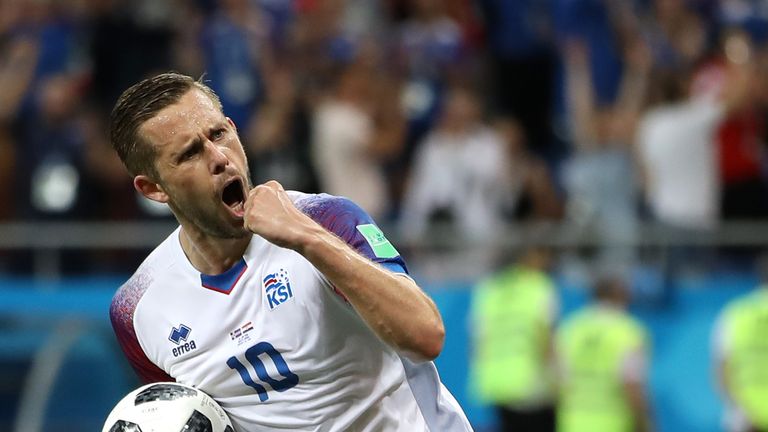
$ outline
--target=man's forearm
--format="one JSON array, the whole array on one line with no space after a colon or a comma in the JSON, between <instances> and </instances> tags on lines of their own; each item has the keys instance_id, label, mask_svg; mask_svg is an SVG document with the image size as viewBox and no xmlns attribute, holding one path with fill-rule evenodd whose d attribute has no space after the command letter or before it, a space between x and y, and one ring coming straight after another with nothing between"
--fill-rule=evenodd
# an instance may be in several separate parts
<instances>
[{"instance_id":1,"label":"man's forearm","mask_svg":"<svg viewBox=\"0 0 768 432\"><path fill-rule=\"evenodd\" d=\"M636 430L639 432L651 432L654 430L650 410L647 401L645 389L643 384L639 382L630 382L625 384L625 391L636 422Z\"/></svg>"},{"instance_id":2,"label":"man's forearm","mask_svg":"<svg viewBox=\"0 0 768 432\"><path fill-rule=\"evenodd\" d=\"M398 350L417 360L432 360L442 351L444 339L444 328L439 312L430 298L409 278L395 274L363 257L335 235L318 226L298 251L320 271L336 288L340 290L360 315L382 340Z\"/></svg>"},{"instance_id":3,"label":"man's forearm","mask_svg":"<svg viewBox=\"0 0 768 432\"><path fill-rule=\"evenodd\" d=\"M444 339L444 329L440 315L434 304L411 279L402 276L398 276L365 258L343 241L297 209L280 184L274 180L252 188L245 203L244 224L251 232L278 246L292 249L303 255L312 264L343 294L372 329L384 342L416 360L435 358L441 351Z\"/></svg>"}]
</instances>

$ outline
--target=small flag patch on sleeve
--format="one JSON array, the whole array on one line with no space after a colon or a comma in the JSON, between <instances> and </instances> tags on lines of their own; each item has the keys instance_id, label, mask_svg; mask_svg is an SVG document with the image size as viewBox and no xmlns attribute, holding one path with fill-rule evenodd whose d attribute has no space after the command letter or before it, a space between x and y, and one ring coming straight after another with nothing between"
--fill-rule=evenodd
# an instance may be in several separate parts
<instances>
[{"instance_id":1,"label":"small flag patch on sleeve","mask_svg":"<svg viewBox=\"0 0 768 432\"><path fill-rule=\"evenodd\" d=\"M393 258L398 256L399 254L392 244L390 242L384 235L382 231L374 224L362 224L355 227L364 237L377 258Z\"/></svg>"}]
</instances>

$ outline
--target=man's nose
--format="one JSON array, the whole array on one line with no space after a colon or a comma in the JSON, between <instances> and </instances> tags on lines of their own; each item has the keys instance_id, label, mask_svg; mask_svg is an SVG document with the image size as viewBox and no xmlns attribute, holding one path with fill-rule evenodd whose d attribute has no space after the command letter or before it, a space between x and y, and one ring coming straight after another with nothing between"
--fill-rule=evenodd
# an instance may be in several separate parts
<instances>
[{"instance_id":1,"label":"man's nose","mask_svg":"<svg viewBox=\"0 0 768 432\"><path fill-rule=\"evenodd\" d=\"M219 146L208 140L207 145L209 148L209 168L212 174L219 174L223 172L228 164L229 164L229 160L227 156Z\"/></svg>"}]
</instances>

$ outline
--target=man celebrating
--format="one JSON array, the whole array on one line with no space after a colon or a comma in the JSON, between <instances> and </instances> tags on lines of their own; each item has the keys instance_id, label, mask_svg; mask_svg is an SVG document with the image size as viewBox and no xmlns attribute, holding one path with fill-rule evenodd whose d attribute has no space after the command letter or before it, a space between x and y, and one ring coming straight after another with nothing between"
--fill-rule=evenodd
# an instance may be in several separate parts
<instances>
[{"instance_id":1,"label":"man celebrating","mask_svg":"<svg viewBox=\"0 0 768 432\"><path fill-rule=\"evenodd\" d=\"M111 115L111 140L132 177L135 188L148 199L169 205L181 226L156 248L115 295L110 312L115 333L127 358L144 382L173 380L195 386L211 395L224 407L239 432L274 430L381 431L465 431L472 430L459 406L440 381L432 360L441 352L445 328L434 304L411 279L399 254L366 213L346 198L286 192L277 181L251 187L245 154L233 122L224 116L217 95L205 85L181 74L166 73L145 80L124 91Z\"/></svg>"}]
</instances>

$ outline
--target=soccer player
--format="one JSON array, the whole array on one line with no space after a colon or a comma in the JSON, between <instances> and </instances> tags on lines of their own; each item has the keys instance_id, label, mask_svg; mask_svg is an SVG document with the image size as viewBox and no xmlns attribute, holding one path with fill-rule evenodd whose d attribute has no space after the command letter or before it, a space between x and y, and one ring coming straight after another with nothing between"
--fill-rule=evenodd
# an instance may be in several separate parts
<instances>
[{"instance_id":1,"label":"soccer player","mask_svg":"<svg viewBox=\"0 0 768 432\"><path fill-rule=\"evenodd\" d=\"M113 298L110 315L117 338L130 363L144 381L176 381L198 387L221 403L239 432L290 430L355 431L467 431L471 428L460 407L440 381L432 360L441 352L445 330L435 305L408 275L403 259L367 214L347 198L286 191L274 180L252 188L244 152L233 122L225 116L215 93L202 83L182 74L166 73L139 82L121 95L111 115L111 142L133 178L134 187L147 198L168 205L181 225L149 255Z\"/></svg>"}]
</instances>

